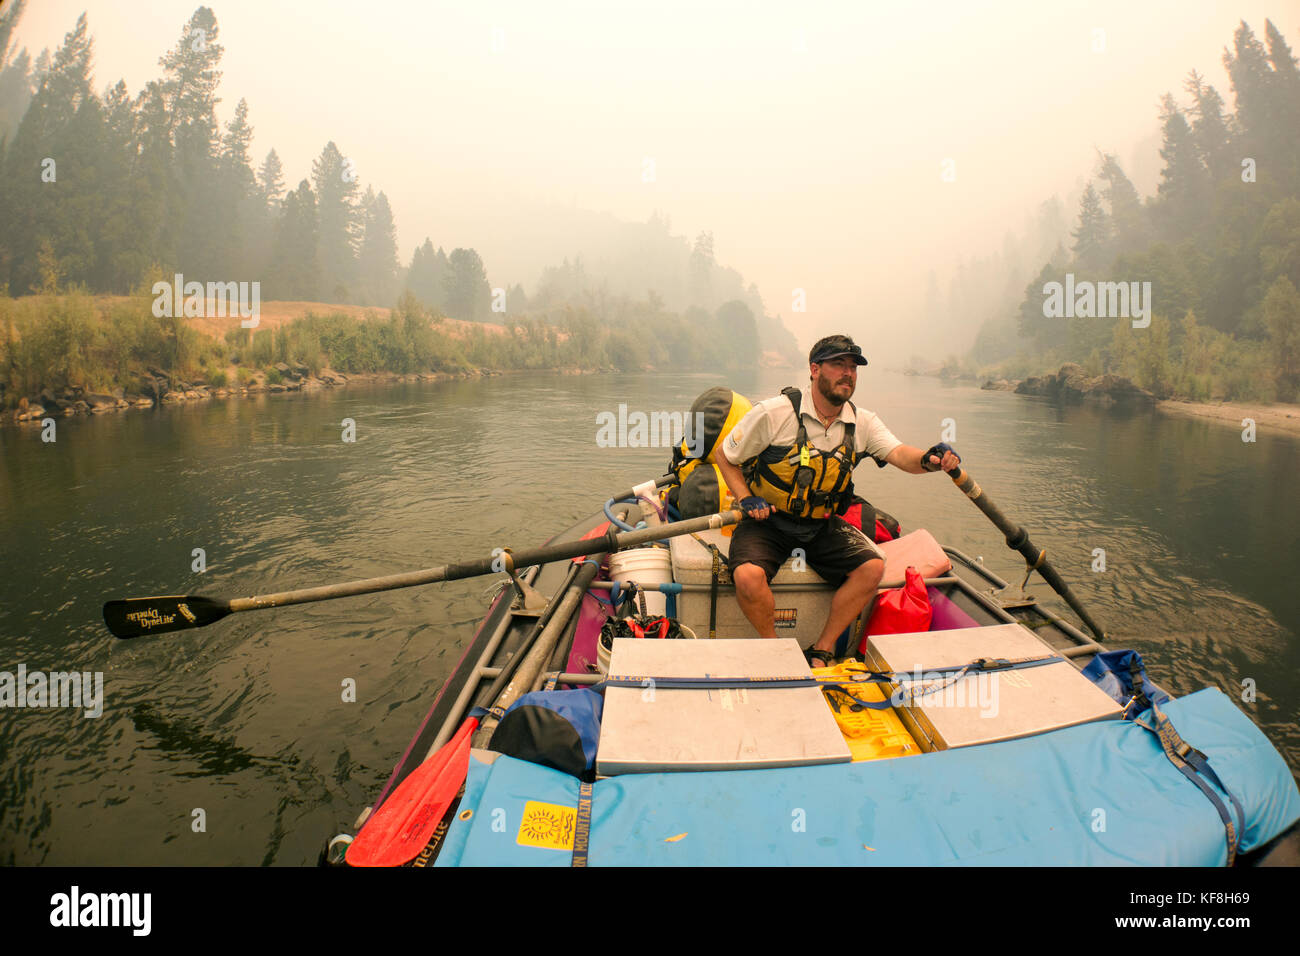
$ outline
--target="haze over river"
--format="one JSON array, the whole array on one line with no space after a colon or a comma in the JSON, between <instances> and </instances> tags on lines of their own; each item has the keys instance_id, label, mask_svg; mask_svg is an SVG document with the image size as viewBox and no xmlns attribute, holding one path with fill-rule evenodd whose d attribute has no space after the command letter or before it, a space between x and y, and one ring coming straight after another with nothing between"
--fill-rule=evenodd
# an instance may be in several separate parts
<instances>
[{"instance_id":1,"label":"haze over river","mask_svg":"<svg viewBox=\"0 0 1300 956\"><path fill-rule=\"evenodd\" d=\"M686 411L695 395L723 378L660 373L572 376L537 373L450 383L345 389L57 420L57 441L43 444L37 427L1 428L0 671L103 671L103 715L92 719L73 709L0 709L0 864L311 864L326 838L346 828L378 792L479 623L493 577L229 617L204 629L120 641L101 622L101 604L111 598L181 593L231 597L347 581L489 555L494 546L533 547L599 508L608 495L666 471L668 448L598 448L598 413ZM881 372L862 371L855 402L878 413L901 440L925 448L939 439L944 418L955 420L957 452L994 502L1025 527L1111 636L1109 646L1138 648L1156 680L1176 695L1217 685L1255 720L1300 774L1300 509L1296 508L1300 441L1266 433L1247 444L1236 427L1157 414L1057 407L1042 400ZM911 529L922 526L1018 585L1024 566L985 517L941 475L912 476L868 462L857 469L857 490ZM724 381L755 401L805 379L801 370L768 370ZM356 421L356 443L341 441L345 417ZM196 547L205 550L206 572L192 571ZM356 702L342 700L347 678L355 680ZM1104 549L1106 571L1092 571L1097 548ZM1243 681L1254 681L1255 701L1243 702ZM207 831L191 829L201 808Z\"/></svg>"}]
</instances>

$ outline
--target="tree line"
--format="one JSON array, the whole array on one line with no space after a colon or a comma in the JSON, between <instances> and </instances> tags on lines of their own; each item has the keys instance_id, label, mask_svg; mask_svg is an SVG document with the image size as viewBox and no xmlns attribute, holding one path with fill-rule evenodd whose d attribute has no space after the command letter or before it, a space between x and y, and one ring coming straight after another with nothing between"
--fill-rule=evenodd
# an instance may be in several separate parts
<instances>
[{"instance_id":1,"label":"tree line","mask_svg":"<svg viewBox=\"0 0 1300 956\"><path fill-rule=\"evenodd\" d=\"M493 295L482 258L471 248L442 249L425 238L404 268L398 261L394 215L384 191L362 186L354 166L334 142L327 143L297 187L286 188L284 166L273 148L254 169L249 105L241 98L224 126L215 116L223 45L213 10L199 6L160 61L162 75L133 96L121 80L96 94L92 86L93 43L84 13L56 52L33 59L10 41L26 0L15 0L0 15L0 217L7 225L0 239L0 288L15 296L84 290L94 294L131 295L155 280L180 273L188 279L258 279L262 298L392 306L408 291L430 314L482 322L562 322L567 314L595 317L591 348L600 353L609 339L617 359L606 356L593 364L628 365L623 335L602 328L631 313L655 315L661 324L652 339L680 338L663 346L694 368L708 355L725 350L726 365L756 363L761 332L788 353L795 343L779 321L766 317L757 289L714 261L711 234L701 233L687 256L660 220L647 225L646 250L671 264L661 276L672 297L686 290L691 303L668 312L656 292L611 291L608 282L586 274L580 259L544 271L532 300L518 283ZM726 349L700 347L698 332L714 326L730 329L740 327ZM53 307L10 310L13 331ZM664 359L649 347L643 365Z\"/></svg>"},{"instance_id":2,"label":"tree line","mask_svg":"<svg viewBox=\"0 0 1300 956\"><path fill-rule=\"evenodd\" d=\"M27 51L11 50L13 32L26 0L15 0L0 18L0 217L7 224L0 242L0 280L14 296L79 285L98 293L126 294L155 266L194 277L255 278L263 284L263 298L392 305L401 290L394 215L385 192L362 187L355 167L332 140L323 147L307 177L287 189L282 161L272 148L254 170L249 104L241 98L224 126L216 118L221 57L220 28L211 8L199 7L184 26L174 47L161 58L162 75L133 96L121 80L96 94L92 86L93 43L84 13L53 56L45 53L33 64ZM412 276L430 304L476 320L486 318L487 276L477 252L467 249L433 253L425 244L416 254Z\"/></svg>"},{"instance_id":3,"label":"tree line","mask_svg":"<svg viewBox=\"0 0 1300 956\"><path fill-rule=\"evenodd\" d=\"M1155 196L1141 197L1114 154L1099 152L1095 172L1082 196L1068 251L1062 243L1025 289L1017 312L995 316L984 325L973 356L987 371L1038 372L1049 362L1079 361L1091 374L1116 373L1131 377L1161 397L1297 401L1300 396L1300 122L1300 70L1288 43L1271 21L1266 21L1263 43L1243 21L1222 57L1232 88L1233 106L1194 69L1183 83L1183 99L1165 93L1159 111L1162 168ZM1044 315L1045 285L1064 282L1068 273L1075 283L1150 282L1154 312L1150 326L1135 328L1127 317L1050 317Z\"/></svg>"}]
</instances>

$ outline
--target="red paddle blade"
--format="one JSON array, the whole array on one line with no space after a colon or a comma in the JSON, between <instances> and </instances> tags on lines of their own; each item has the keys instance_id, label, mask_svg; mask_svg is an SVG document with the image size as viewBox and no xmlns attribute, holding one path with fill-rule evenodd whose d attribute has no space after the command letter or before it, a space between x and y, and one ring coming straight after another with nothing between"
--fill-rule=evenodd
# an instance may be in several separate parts
<instances>
[{"instance_id":1,"label":"red paddle blade","mask_svg":"<svg viewBox=\"0 0 1300 956\"><path fill-rule=\"evenodd\" d=\"M386 867L399 866L415 858L424 848L467 777L471 735L478 726L478 718L469 718L450 741L409 775L367 822L347 850L346 861L348 865L360 867Z\"/></svg>"}]
</instances>

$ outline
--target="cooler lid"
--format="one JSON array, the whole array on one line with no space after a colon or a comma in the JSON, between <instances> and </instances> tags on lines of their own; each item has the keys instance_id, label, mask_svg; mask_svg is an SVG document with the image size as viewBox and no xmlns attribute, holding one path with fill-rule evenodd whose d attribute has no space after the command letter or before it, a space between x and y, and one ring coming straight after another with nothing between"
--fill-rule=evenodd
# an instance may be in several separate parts
<instances>
[{"instance_id":1,"label":"cooler lid","mask_svg":"<svg viewBox=\"0 0 1300 956\"><path fill-rule=\"evenodd\" d=\"M1017 669L971 672L954 682L952 674L933 673L933 669L964 664L982 658L1014 659L1052 656L1057 653L1021 624L1006 624L956 630L869 636L866 656L869 666L910 676L899 681L902 691L928 686L932 692L911 700L904 697L904 707L934 750L1012 739L1095 720L1119 718L1123 708L1067 660Z\"/></svg>"},{"instance_id":2,"label":"cooler lid","mask_svg":"<svg viewBox=\"0 0 1300 956\"><path fill-rule=\"evenodd\" d=\"M599 774L696 770L736 770L849 762L852 756L818 687L769 688L664 689L641 679L656 677L725 677L748 678L808 677L812 676L797 642L793 639L647 640L615 639L609 674L638 678L637 687L607 687L596 764Z\"/></svg>"},{"instance_id":3,"label":"cooler lid","mask_svg":"<svg viewBox=\"0 0 1300 956\"><path fill-rule=\"evenodd\" d=\"M674 579L678 584L709 585L712 579L712 552L692 535L679 535L669 539ZM771 583L778 584L800 584L816 588L829 586L809 567L798 573L791 568L791 560L786 560ZM698 537L717 547L725 560L729 554L731 537L723 534L719 528L697 533Z\"/></svg>"}]
</instances>

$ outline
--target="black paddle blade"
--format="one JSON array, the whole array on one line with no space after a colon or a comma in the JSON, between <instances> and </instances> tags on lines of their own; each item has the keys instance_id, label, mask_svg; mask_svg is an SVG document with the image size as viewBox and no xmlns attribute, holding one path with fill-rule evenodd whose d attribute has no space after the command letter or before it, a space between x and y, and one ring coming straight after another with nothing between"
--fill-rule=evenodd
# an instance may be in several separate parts
<instances>
[{"instance_id":1,"label":"black paddle blade","mask_svg":"<svg viewBox=\"0 0 1300 956\"><path fill-rule=\"evenodd\" d=\"M118 638L127 639L143 635L199 628L221 619L230 613L229 603L198 596L175 595L108 601L103 608L104 620L110 631Z\"/></svg>"}]
</instances>

